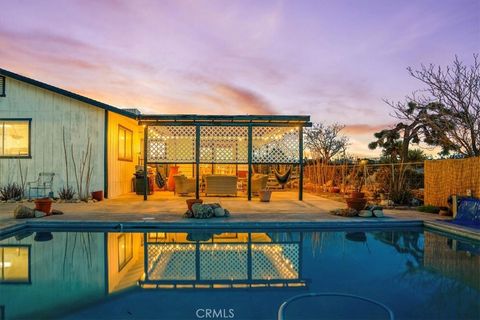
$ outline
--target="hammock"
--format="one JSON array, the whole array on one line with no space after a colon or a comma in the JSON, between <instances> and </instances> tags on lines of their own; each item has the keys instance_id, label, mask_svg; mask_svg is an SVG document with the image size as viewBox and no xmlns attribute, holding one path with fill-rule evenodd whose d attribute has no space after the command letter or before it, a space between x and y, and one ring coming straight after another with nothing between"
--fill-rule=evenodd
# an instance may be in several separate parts
<instances>
[{"instance_id":1,"label":"hammock","mask_svg":"<svg viewBox=\"0 0 480 320\"><path fill-rule=\"evenodd\" d=\"M292 169L292 167L290 167L285 173L281 174L275 169L274 171L275 175L277 181L282 187L283 188L285 184L289 181L291 175Z\"/></svg>"},{"instance_id":2,"label":"hammock","mask_svg":"<svg viewBox=\"0 0 480 320\"><path fill-rule=\"evenodd\" d=\"M162 176L160 172L159 172L157 167L156 178L155 176L155 181L159 189L163 188L165 185L165 180Z\"/></svg>"}]
</instances>

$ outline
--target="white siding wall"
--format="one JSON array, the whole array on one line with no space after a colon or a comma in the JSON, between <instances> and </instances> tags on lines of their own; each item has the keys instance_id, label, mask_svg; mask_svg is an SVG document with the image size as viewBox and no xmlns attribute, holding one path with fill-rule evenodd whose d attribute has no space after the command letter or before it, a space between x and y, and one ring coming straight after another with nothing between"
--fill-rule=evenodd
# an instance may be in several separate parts
<instances>
[{"instance_id":1,"label":"white siding wall","mask_svg":"<svg viewBox=\"0 0 480 320\"><path fill-rule=\"evenodd\" d=\"M34 180L40 172L55 172L54 187L55 193L66 184L65 164L62 140L62 128L65 127L69 165L69 184L76 189L70 146L74 145L74 152L78 168L81 154L86 150L88 136L93 144L92 164L94 169L90 187L90 191L103 190L104 184L104 110L78 101L7 77L6 97L0 97L0 118L32 118L31 131L31 159L20 159L24 173L28 168L28 181ZM18 163L18 159L0 159L0 185L10 182L20 182L20 175Z\"/></svg>"}]
</instances>

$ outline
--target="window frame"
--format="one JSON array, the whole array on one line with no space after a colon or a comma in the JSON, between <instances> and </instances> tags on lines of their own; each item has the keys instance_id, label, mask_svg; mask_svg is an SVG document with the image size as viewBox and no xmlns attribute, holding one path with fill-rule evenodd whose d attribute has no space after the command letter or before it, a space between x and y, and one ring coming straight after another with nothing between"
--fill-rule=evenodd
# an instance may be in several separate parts
<instances>
[{"instance_id":1,"label":"window frame","mask_svg":"<svg viewBox=\"0 0 480 320\"><path fill-rule=\"evenodd\" d=\"M0 118L0 123L11 122L16 122L23 121L28 122L28 154L26 155L6 155L0 154L0 159L30 159L32 158L31 139L32 134L31 133L32 129L31 131L32 118ZM4 130L5 130L3 125L0 129L1 130L3 130L2 135L2 147L3 149L5 139Z\"/></svg>"},{"instance_id":2,"label":"window frame","mask_svg":"<svg viewBox=\"0 0 480 320\"><path fill-rule=\"evenodd\" d=\"M0 76L0 82L1 86L0 97L6 97L6 77L1 75Z\"/></svg>"},{"instance_id":3,"label":"window frame","mask_svg":"<svg viewBox=\"0 0 480 320\"><path fill-rule=\"evenodd\" d=\"M118 137L117 135L118 141L118 160L120 161L124 161L133 162L133 131L119 124L118 127ZM124 156L126 157L121 157L120 152L120 133L123 131L125 133L124 138ZM127 158L126 155L127 145L127 141L126 137L128 132L131 136L130 143L130 158Z\"/></svg>"},{"instance_id":4,"label":"window frame","mask_svg":"<svg viewBox=\"0 0 480 320\"><path fill-rule=\"evenodd\" d=\"M26 281L9 281L1 280L0 278L0 285L11 285L9 284L17 285L21 284L30 285L32 284L31 277L31 245L21 244L0 244L0 248L27 248L28 250L28 280Z\"/></svg>"}]
</instances>

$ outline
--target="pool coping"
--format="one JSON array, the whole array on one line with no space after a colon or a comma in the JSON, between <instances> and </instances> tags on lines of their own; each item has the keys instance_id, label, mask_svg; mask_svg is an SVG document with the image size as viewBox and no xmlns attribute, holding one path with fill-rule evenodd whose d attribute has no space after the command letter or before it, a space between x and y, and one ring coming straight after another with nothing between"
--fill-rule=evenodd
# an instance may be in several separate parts
<instances>
[{"instance_id":1,"label":"pool coping","mask_svg":"<svg viewBox=\"0 0 480 320\"><path fill-rule=\"evenodd\" d=\"M28 220L9 225L0 229L0 240L25 229L49 229L75 231L106 231L110 232L163 230L172 231L180 231L187 230L191 231L234 230L243 230L247 231L260 230L289 230L296 229L304 231L311 231L315 230L324 231L334 231L366 229L370 230L375 229L423 228L435 230L478 241L480 241L480 232L475 229L452 224L447 222L438 220L434 221L427 221L411 219L393 220L365 220L342 220L306 221L281 221L247 222L236 221L206 222L201 221L183 222L135 221L126 222L112 221L79 220L57 221L42 221Z\"/></svg>"}]
</instances>

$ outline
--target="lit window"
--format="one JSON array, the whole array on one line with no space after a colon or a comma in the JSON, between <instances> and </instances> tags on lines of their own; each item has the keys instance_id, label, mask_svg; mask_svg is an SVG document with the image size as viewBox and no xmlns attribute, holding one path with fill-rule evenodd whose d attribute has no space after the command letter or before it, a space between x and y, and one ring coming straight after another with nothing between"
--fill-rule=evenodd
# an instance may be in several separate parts
<instances>
[{"instance_id":1,"label":"lit window","mask_svg":"<svg viewBox=\"0 0 480 320\"><path fill-rule=\"evenodd\" d=\"M28 246L0 246L0 283L30 283L30 274L29 265L30 247Z\"/></svg>"},{"instance_id":2,"label":"lit window","mask_svg":"<svg viewBox=\"0 0 480 320\"><path fill-rule=\"evenodd\" d=\"M118 143L118 158L119 160L128 161L132 161L133 159L132 153L133 143L133 135L132 131L122 126L119 126Z\"/></svg>"},{"instance_id":3,"label":"lit window","mask_svg":"<svg viewBox=\"0 0 480 320\"><path fill-rule=\"evenodd\" d=\"M0 119L0 157L30 157L30 120L14 120Z\"/></svg>"},{"instance_id":4,"label":"lit window","mask_svg":"<svg viewBox=\"0 0 480 320\"><path fill-rule=\"evenodd\" d=\"M128 263L132 258L133 256L133 238L131 233L126 233L119 236L118 237L118 271L121 271Z\"/></svg>"}]
</instances>

